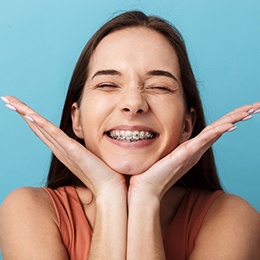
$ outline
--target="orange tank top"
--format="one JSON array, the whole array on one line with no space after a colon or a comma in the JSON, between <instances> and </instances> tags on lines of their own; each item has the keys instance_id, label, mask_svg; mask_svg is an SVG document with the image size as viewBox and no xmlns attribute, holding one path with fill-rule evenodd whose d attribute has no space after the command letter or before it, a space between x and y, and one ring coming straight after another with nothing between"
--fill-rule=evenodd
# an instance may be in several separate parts
<instances>
[{"instance_id":1,"label":"orange tank top","mask_svg":"<svg viewBox=\"0 0 260 260\"><path fill-rule=\"evenodd\" d=\"M192 251L199 231L204 218L210 206L217 197L224 192L220 190L213 192L206 191L204 190L190 189L186 191L180 206L168 229L163 235L164 246L166 257L166 259L174 259L183 260L188 258ZM76 190L74 186L65 186L53 190L49 188L44 188L50 196L57 216L59 230L65 247L71 260L87 259L91 242L92 232L91 228L85 214Z\"/></svg>"}]
</instances>

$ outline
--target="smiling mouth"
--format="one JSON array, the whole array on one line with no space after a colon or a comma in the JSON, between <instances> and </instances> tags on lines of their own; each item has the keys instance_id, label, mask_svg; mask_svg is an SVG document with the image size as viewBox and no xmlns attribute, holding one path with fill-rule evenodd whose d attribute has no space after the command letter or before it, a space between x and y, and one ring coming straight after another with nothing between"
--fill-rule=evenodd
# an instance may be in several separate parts
<instances>
[{"instance_id":1,"label":"smiling mouth","mask_svg":"<svg viewBox=\"0 0 260 260\"><path fill-rule=\"evenodd\" d=\"M108 137L112 139L121 141L126 142L135 142L143 140L153 139L158 135L154 132L148 131L139 131L121 130L113 130L105 133Z\"/></svg>"}]
</instances>

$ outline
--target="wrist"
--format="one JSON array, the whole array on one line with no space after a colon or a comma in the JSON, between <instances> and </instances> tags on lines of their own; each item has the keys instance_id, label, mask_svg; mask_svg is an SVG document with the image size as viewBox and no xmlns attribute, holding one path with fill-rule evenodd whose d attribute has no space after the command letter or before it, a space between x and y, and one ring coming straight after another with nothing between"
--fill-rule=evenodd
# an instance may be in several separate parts
<instances>
[{"instance_id":1,"label":"wrist","mask_svg":"<svg viewBox=\"0 0 260 260\"><path fill-rule=\"evenodd\" d=\"M97 193L95 197L95 203L97 207L106 207L106 206L110 208L114 206L116 206L120 204L126 204L127 198L127 192L125 188L119 188L109 191L105 191Z\"/></svg>"},{"instance_id":2,"label":"wrist","mask_svg":"<svg viewBox=\"0 0 260 260\"><path fill-rule=\"evenodd\" d=\"M131 190L128 194L128 206L130 210L132 207L140 209L141 211L146 210L151 212L152 211L159 211L160 207L160 200L158 196L152 193L147 192L143 191L138 191Z\"/></svg>"}]
</instances>

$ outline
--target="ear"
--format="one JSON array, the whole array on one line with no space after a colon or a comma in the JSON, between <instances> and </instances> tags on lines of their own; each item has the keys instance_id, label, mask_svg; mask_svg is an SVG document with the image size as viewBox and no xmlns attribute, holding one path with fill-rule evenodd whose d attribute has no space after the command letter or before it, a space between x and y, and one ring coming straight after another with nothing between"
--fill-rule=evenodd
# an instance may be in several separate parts
<instances>
[{"instance_id":1,"label":"ear","mask_svg":"<svg viewBox=\"0 0 260 260\"><path fill-rule=\"evenodd\" d=\"M196 112L193 107L192 109L191 107L190 111L186 112L185 118L184 121L183 131L180 139L180 143L182 143L186 141L191 137L196 120Z\"/></svg>"},{"instance_id":2,"label":"ear","mask_svg":"<svg viewBox=\"0 0 260 260\"><path fill-rule=\"evenodd\" d=\"M84 139L84 137L81 124L80 109L79 111L78 103L76 102L72 104L71 111L72 127L73 130L75 135L79 138L82 139Z\"/></svg>"}]
</instances>

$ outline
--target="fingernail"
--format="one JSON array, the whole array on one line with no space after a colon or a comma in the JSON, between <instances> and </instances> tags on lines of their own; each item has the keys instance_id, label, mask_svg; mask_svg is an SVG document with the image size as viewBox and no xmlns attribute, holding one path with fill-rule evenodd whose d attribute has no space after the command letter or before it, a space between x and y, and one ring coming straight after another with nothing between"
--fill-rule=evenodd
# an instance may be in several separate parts
<instances>
[{"instance_id":1,"label":"fingernail","mask_svg":"<svg viewBox=\"0 0 260 260\"><path fill-rule=\"evenodd\" d=\"M242 121L246 121L252 118L252 116L250 115L248 116L246 116L246 117L242 119Z\"/></svg>"},{"instance_id":2,"label":"fingernail","mask_svg":"<svg viewBox=\"0 0 260 260\"><path fill-rule=\"evenodd\" d=\"M13 111L17 111L15 107L11 105L7 104L5 106L9 109Z\"/></svg>"},{"instance_id":3,"label":"fingernail","mask_svg":"<svg viewBox=\"0 0 260 260\"><path fill-rule=\"evenodd\" d=\"M5 97L1 96L2 101L7 104L11 102Z\"/></svg>"},{"instance_id":4,"label":"fingernail","mask_svg":"<svg viewBox=\"0 0 260 260\"><path fill-rule=\"evenodd\" d=\"M27 115L23 117L32 123L34 123L35 122L33 118L29 116L27 116Z\"/></svg>"},{"instance_id":5,"label":"fingernail","mask_svg":"<svg viewBox=\"0 0 260 260\"><path fill-rule=\"evenodd\" d=\"M254 113L254 109L252 108L247 112L250 114Z\"/></svg>"},{"instance_id":6,"label":"fingernail","mask_svg":"<svg viewBox=\"0 0 260 260\"><path fill-rule=\"evenodd\" d=\"M258 109L254 111L254 114L260 113L260 109Z\"/></svg>"},{"instance_id":7,"label":"fingernail","mask_svg":"<svg viewBox=\"0 0 260 260\"><path fill-rule=\"evenodd\" d=\"M237 129L237 126L235 126L231 127L231 128L227 130L227 132L231 132Z\"/></svg>"}]
</instances>

